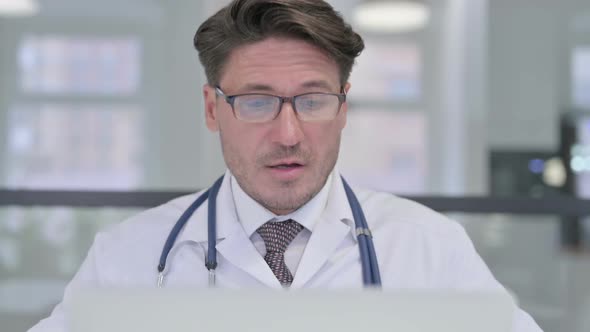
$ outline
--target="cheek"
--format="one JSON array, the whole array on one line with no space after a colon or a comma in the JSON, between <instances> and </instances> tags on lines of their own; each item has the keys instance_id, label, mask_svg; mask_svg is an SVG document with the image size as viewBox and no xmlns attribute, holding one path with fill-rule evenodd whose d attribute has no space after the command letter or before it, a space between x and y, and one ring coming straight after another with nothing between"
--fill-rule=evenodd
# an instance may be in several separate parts
<instances>
[{"instance_id":1,"label":"cheek","mask_svg":"<svg viewBox=\"0 0 590 332\"><path fill-rule=\"evenodd\" d=\"M320 154L320 158L322 157L321 154L339 148L339 144L342 128L340 122L334 122L329 125L322 125L315 128L307 133L306 134L308 138L310 147L311 149L316 151L316 154Z\"/></svg>"},{"instance_id":2,"label":"cheek","mask_svg":"<svg viewBox=\"0 0 590 332\"><path fill-rule=\"evenodd\" d=\"M339 140L342 129L342 125L340 121L334 121L328 125L324 124L317 127L310 131L308 136L315 146L321 147L328 146L328 142L332 143L336 140Z\"/></svg>"},{"instance_id":3,"label":"cheek","mask_svg":"<svg viewBox=\"0 0 590 332\"><path fill-rule=\"evenodd\" d=\"M218 122L221 129L230 130L234 130L233 128L236 124L236 120L231 109L231 108L224 106L218 108L216 113Z\"/></svg>"},{"instance_id":4,"label":"cheek","mask_svg":"<svg viewBox=\"0 0 590 332\"><path fill-rule=\"evenodd\" d=\"M253 128L246 128L241 124L234 121L228 121L222 127L222 131L224 135L225 144L230 148L231 153L239 157L239 161L242 163L246 163L250 164L255 162L258 150L263 146L264 139L261 136L259 132L255 130L250 130ZM241 166L249 166L245 164Z\"/></svg>"}]
</instances>

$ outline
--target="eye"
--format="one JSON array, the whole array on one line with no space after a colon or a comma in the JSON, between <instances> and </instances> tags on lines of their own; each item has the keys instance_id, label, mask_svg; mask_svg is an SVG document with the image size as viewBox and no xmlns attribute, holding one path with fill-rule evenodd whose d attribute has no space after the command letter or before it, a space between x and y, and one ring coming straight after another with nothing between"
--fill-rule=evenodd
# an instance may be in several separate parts
<instances>
[{"instance_id":1,"label":"eye","mask_svg":"<svg viewBox=\"0 0 590 332\"><path fill-rule=\"evenodd\" d=\"M317 100L311 99L305 99L304 101L304 105L311 108L320 104Z\"/></svg>"},{"instance_id":2,"label":"eye","mask_svg":"<svg viewBox=\"0 0 590 332\"><path fill-rule=\"evenodd\" d=\"M258 98L256 99L247 100L245 104L245 105L249 107L262 107L271 104L271 101L267 100L269 99L262 98Z\"/></svg>"},{"instance_id":3,"label":"eye","mask_svg":"<svg viewBox=\"0 0 590 332\"><path fill-rule=\"evenodd\" d=\"M250 110L264 110L270 108L274 108L274 105L276 102L275 98L263 95L246 95L242 96L238 96L238 100L237 103L238 107L243 108Z\"/></svg>"},{"instance_id":4,"label":"eye","mask_svg":"<svg viewBox=\"0 0 590 332\"><path fill-rule=\"evenodd\" d=\"M300 108L305 111L307 111L319 109L325 106L326 102L326 97L330 97L325 95L319 94L311 94L309 95L305 95L300 98L297 105Z\"/></svg>"}]
</instances>

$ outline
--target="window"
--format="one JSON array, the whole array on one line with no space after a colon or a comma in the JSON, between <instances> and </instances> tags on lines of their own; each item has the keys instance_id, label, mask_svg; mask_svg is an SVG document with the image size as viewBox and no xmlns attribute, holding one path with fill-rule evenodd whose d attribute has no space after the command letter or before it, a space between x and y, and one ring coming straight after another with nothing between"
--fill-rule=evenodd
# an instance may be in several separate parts
<instances>
[{"instance_id":1,"label":"window","mask_svg":"<svg viewBox=\"0 0 590 332\"><path fill-rule=\"evenodd\" d=\"M8 152L9 158L6 163L7 185L16 187L39 188L81 189L87 188L102 189L124 189L137 187L141 179L141 121L142 111L135 105L78 105L45 103L20 105L13 108L9 115Z\"/></svg>"},{"instance_id":2,"label":"window","mask_svg":"<svg viewBox=\"0 0 590 332\"><path fill-rule=\"evenodd\" d=\"M352 97L364 100L369 99L375 101L385 101L394 103L405 102L418 102L422 96L422 87L421 78L422 66L421 51L415 43L395 43L367 40L365 50L358 59L352 75L353 88Z\"/></svg>"},{"instance_id":3,"label":"window","mask_svg":"<svg viewBox=\"0 0 590 332\"><path fill-rule=\"evenodd\" d=\"M131 38L73 38L56 36L50 37L29 36L24 38L19 48L18 62L20 81L20 87L23 92L45 94L80 94L103 95L132 95L138 91L140 82L140 45L137 39Z\"/></svg>"},{"instance_id":4,"label":"window","mask_svg":"<svg viewBox=\"0 0 590 332\"><path fill-rule=\"evenodd\" d=\"M590 109L590 46L582 46L574 48L572 58L571 72L572 76L572 96L574 105L581 108Z\"/></svg>"},{"instance_id":5,"label":"window","mask_svg":"<svg viewBox=\"0 0 590 332\"><path fill-rule=\"evenodd\" d=\"M349 97L349 111L347 125L344 131L342 148L339 168L353 183L378 190L408 194L418 194L426 191L428 170L427 163L427 118L421 106L424 96L422 79L423 63L421 49L416 41L393 42L388 39L379 39L365 38L366 48L358 59L351 78L352 88Z\"/></svg>"},{"instance_id":6,"label":"window","mask_svg":"<svg viewBox=\"0 0 590 332\"><path fill-rule=\"evenodd\" d=\"M17 69L16 98L11 103L7 115L6 160L4 172L4 184L11 187L69 189L126 189L137 188L143 177L142 158L143 145L142 141L144 114L139 98L141 90L141 44L139 39L134 37L95 37L56 35L27 35L22 37L16 51Z\"/></svg>"},{"instance_id":7,"label":"window","mask_svg":"<svg viewBox=\"0 0 590 332\"><path fill-rule=\"evenodd\" d=\"M427 157L426 150L426 142L427 134L425 117L422 112L406 111L383 109L364 109L349 113L347 125L343 139L342 150L340 161L342 170L349 179L358 185L378 190L408 194L422 193L426 191Z\"/></svg>"}]
</instances>

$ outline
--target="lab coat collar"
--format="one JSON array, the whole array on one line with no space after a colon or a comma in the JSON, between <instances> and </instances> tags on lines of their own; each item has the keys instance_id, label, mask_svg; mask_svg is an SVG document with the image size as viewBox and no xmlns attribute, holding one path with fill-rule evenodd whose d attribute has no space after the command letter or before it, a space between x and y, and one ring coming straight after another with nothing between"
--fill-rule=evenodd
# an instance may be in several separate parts
<instances>
[{"instance_id":1,"label":"lab coat collar","mask_svg":"<svg viewBox=\"0 0 590 332\"><path fill-rule=\"evenodd\" d=\"M348 236L355 240L354 223L350 206L338 171L334 170L332 174L332 180L330 190L326 207L316 225L307 244L290 288L294 289L303 288L313 277L328 261L334 252Z\"/></svg>"},{"instance_id":2,"label":"lab coat collar","mask_svg":"<svg viewBox=\"0 0 590 332\"><path fill-rule=\"evenodd\" d=\"M349 226L351 232L351 236L356 240L356 236L354 222L352 211L345 191L341 176L336 167L332 173L332 180L327 202L326 207L322 215L323 217L339 221Z\"/></svg>"},{"instance_id":3,"label":"lab coat collar","mask_svg":"<svg viewBox=\"0 0 590 332\"><path fill-rule=\"evenodd\" d=\"M302 257L291 288L301 288L315 275L328 260L331 255L348 235L355 239L352 213L344 189L339 172L334 169L327 202L324 210L314 227L313 231ZM262 257L256 249L237 217L236 208L232 196L229 171L227 171L218 194L216 211L217 215L217 249L224 259L251 275L267 286L275 288L281 288L280 284ZM188 221L175 243L176 248L188 242L198 243L207 242L207 200L193 215ZM184 209L190 205L201 193L187 199Z\"/></svg>"},{"instance_id":4,"label":"lab coat collar","mask_svg":"<svg viewBox=\"0 0 590 332\"><path fill-rule=\"evenodd\" d=\"M241 229L246 232L247 236L251 236L250 232L244 229L239 222L236 206L233 199L231 179L231 173L228 169L225 173L218 195L216 212L217 214L217 241L222 240L237 229ZM322 191L327 191L327 197L324 210L320 215L321 219L329 218L338 220L351 226L351 234L354 238L354 224L350 207L342 183L339 173L335 168ZM174 245L187 241L196 242L208 242L207 229L207 207L208 201L205 201L195 212L188 221ZM182 204L181 213L195 200L205 191L202 191L194 195L187 196ZM308 223L303 221L305 227L312 231L316 227L317 223ZM293 219L298 215L297 211L290 215ZM270 218L274 215L269 212Z\"/></svg>"},{"instance_id":5,"label":"lab coat collar","mask_svg":"<svg viewBox=\"0 0 590 332\"><path fill-rule=\"evenodd\" d=\"M241 228L237 218L236 210L233 201L230 185L230 180L231 174L226 170L217 198L216 216L217 224L217 231L216 238L218 241L224 239L230 234ZM207 224L208 210L208 200L206 200L194 213L190 218L176 241L175 246L187 241L194 242L208 242L208 228ZM195 200L205 191L201 191L195 195L192 195L189 201L187 201L181 213Z\"/></svg>"},{"instance_id":6,"label":"lab coat collar","mask_svg":"<svg viewBox=\"0 0 590 332\"><path fill-rule=\"evenodd\" d=\"M216 247L218 254L218 261L220 265L229 263L242 270L267 286L274 288L281 288L281 285L252 242L249 238L238 220L230 186L231 174L226 170L217 198L216 217L217 224ZM188 221L171 252L176 250L186 244L199 243L206 243L208 239L207 215L208 209L206 201L193 215ZM197 199L198 195L190 198L193 200ZM193 202L187 202L186 206L190 205Z\"/></svg>"}]
</instances>

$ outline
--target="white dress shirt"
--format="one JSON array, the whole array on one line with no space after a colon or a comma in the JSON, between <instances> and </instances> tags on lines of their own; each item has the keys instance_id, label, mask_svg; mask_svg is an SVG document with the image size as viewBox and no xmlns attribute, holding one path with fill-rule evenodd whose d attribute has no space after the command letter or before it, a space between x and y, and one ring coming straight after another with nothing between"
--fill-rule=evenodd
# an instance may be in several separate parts
<instances>
[{"instance_id":1,"label":"white dress shirt","mask_svg":"<svg viewBox=\"0 0 590 332\"><path fill-rule=\"evenodd\" d=\"M331 185L332 175L329 176L326 182L318 194L303 206L297 210L287 215L278 216L264 207L244 192L235 177L232 174L230 185L238 219L245 231L262 257L266 255L266 248L262 237L256 232L258 228L267 222L280 222L292 219L302 225L305 228L294 238L285 251L285 263L291 272L294 277L305 248L313 231L314 227L325 208L328 199L329 189Z\"/></svg>"}]
</instances>

